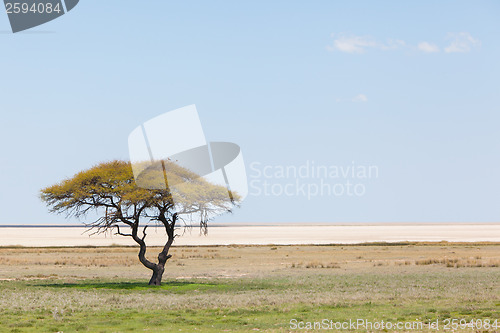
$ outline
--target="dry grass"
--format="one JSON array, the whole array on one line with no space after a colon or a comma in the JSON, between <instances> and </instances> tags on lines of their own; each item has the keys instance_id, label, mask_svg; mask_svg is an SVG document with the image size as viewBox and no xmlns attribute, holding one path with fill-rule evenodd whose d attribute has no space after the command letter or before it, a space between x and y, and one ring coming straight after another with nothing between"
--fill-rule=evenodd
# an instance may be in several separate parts
<instances>
[{"instance_id":1,"label":"dry grass","mask_svg":"<svg viewBox=\"0 0 500 333\"><path fill-rule=\"evenodd\" d=\"M479 257L474 258L473 256L469 258L435 258L420 260L415 261L415 265L430 265L437 264L444 265L447 267L461 268L462 267L500 267L500 260L496 259L490 259L484 260Z\"/></svg>"},{"instance_id":2,"label":"dry grass","mask_svg":"<svg viewBox=\"0 0 500 333\"><path fill-rule=\"evenodd\" d=\"M396 245L342 246L244 246L176 247L172 250L173 257L167 265L164 281L181 284L180 290L140 290L60 287L65 284L70 286L98 283L110 284L134 281L147 282L150 272L138 262L136 247L86 248L0 248L0 309L12 316L12 326L20 319L34 313L63 322L82 313L94 317L107 313L148 313L152 318L162 314L174 313L176 317L199 316L200 325L212 317L210 324L220 324L222 315L231 317L235 324L229 328L241 328L240 320L254 314L260 321L266 318L270 328L278 322L283 325L302 308L312 318L320 309L326 317L334 315L340 318L355 318L359 315L406 320L454 317L463 315L496 319L500 296L500 244L441 244L427 245L405 244ZM148 256L153 259L161 248L148 249ZM180 326L187 331L192 327Z\"/></svg>"},{"instance_id":3,"label":"dry grass","mask_svg":"<svg viewBox=\"0 0 500 333\"><path fill-rule=\"evenodd\" d=\"M306 263L302 262L296 263L292 263L291 268L340 268L340 267L337 262L332 262L326 263L315 260Z\"/></svg>"},{"instance_id":4,"label":"dry grass","mask_svg":"<svg viewBox=\"0 0 500 333\"><path fill-rule=\"evenodd\" d=\"M168 263L165 277L166 281L191 279L205 281L212 279L229 279L252 278L263 279L284 277L302 280L324 275L333 280L355 275L368 277L384 275L399 274L403 276L428 273L445 274L458 268L489 270L497 268L500 260L500 245L472 245L436 244L431 246L404 245L398 246L230 246L204 247L175 247L172 252L173 257ZM77 281L87 279L115 278L147 281L150 272L138 262L136 247L112 248L0 248L0 280L44 280ZM318 293L319 298L325 300L338 300L337 295L326 295ZM289 301L295 297L293 293L287 290L285 295L279 295ZM155 257L161 248L153 248L148 251L150 257ZM263 297L267 300L270 295L264 292L258 297ZM244 298L237 300L233 297L233 302L243 302ZM355 293L349 297L358 297ZM386 292L390 294L390 287Z\"/></svg>"},{"instance_id":5,"label":"dry grass","mask_svg":"<svg viewBox=\"0 0 500 333\"><path fill-rule=\"evenodd\" d=\"M333 268L337 269L341 268L345 271L363 271L371 267L404 266L427 266L431 265L457 268L464 267L500 267L499 245L491 244L458 244L438 243L430 245L395 245L329 246L230 246L174 247L171 252L173 256L169 263L176 266L189 267L180 271L183 275L189 269L193 274L214 276L213 267L221 268L226 273L242 272L252 275L270 271L274 272L291 268ZM137 258L137 247L107 247L105 248L0 248L0 265L15 270L25 267L42 266L41 271L45 268L57 270L64 266L64 271L68 272L79 267L91 268L127 268L131 272L135 273L144 271ZM161 248L149 248L148 255L152 260ZM0 278L8 278L7 270L0 270ZM171 270L174 275L176 270Z\"/></svg>"}]
</instances>

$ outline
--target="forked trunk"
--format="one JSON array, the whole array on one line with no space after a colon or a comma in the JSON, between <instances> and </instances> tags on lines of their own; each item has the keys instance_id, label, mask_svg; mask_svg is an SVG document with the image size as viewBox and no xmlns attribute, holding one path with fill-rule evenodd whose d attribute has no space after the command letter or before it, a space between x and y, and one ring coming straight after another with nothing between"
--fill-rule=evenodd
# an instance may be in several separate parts
<instances>
[{"instance_id":1,"label":"forked trunk","mask_svg":"<svg viewBox=\"0 0 500 333\"><path fill-rule=\"evenodd\" d=\"M170 240L165 246L163 250L158 256L158 264L156 264L153 269L152 267L153 272L152 276L149 282L149 285L159 286L161 285L162 277L164 272L164 268L167 260L172 257L168 253L170 247L172 242Z\"/></svg>"},{"instance_id":2,"label":"forked trunk","mask_svg":"<svg viewBox=\"0 0 500 333\"><path fill-rule=\"evenodd\" d=\"M161 284L162 277L164 272L164 266L161 267L157 265L157 268L153 270L153 273L151 278L149 282L149 285L158 286L162 285Z\"/></svg>"},{"instance_id":3,"label":"forked trunk","mask_svg":"<svg viewBox=\"0 0 500 333\"><path fill-rule=\"evenodd\" d=\"M168 252L175 238L174 232L175 228L175 223L177 219L177 213L173 214L171 222L167 220L163 211L158 218L165 226L168 239L162 250L158 256L158 263L154 263L148 260L145 255L147 247L144 241L146 234L146 230L147 226L144 227L142 238L138 237L138 221L132 228L132 234L130 235L140 246L140 248L138 256L141 263L146 267L152 270L153 272L152 276L149 282L149 285L160 286L162 279L166 262L172 257Z\"/></svg>"}]
</instances>

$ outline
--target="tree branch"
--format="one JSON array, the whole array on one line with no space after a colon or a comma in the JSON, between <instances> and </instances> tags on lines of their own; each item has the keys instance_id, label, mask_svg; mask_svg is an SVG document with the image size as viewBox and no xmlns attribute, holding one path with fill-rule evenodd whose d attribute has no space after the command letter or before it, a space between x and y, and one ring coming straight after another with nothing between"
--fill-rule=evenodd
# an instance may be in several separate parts
<instances>
[{"instance_id":1,"label":"tree branch","mask_svg":"<svg viewBox=\"0 0 500 333\"><path fill-rule=\"evenodd\" d=\"M132 230L132 236L134 240L135 241L140 245L139 258L139 259L144 266L154 271L156 269L157 265L148 260L145 256L146 250L146 245L144 241L145 235L144 235L142 239L138 237L137 232L138 234L138 220L137 223L133 225Z\"/></svg>"},{"instance_id":2,"label":"tree branch","mask_svg":"<svg viewBox=\"0 0 500 333\"><path fill-rule=\"evenodd\" d=\"M120 232L120 229L118 225L115 225L116 229L117 227L117 233L116 231L115 235L128 236L133 237L133 235L131 234L125 234Z\"/></svg>"}]
</instances>

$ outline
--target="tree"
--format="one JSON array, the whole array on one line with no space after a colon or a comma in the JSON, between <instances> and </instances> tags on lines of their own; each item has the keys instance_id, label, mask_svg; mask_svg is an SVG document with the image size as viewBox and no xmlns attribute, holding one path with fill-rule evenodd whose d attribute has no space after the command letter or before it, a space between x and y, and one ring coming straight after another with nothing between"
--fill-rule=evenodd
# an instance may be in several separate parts
<instances>
[{"instance_id":1,"label":"tree","mask_svg":"<svg viewBox=\"0 0 500 333\"><path fill-rule=\"evenodd\" d=\"M93 221L83 223L96 233L112 230L118 235L130 237L139 245L139 261L153 272L149 285L160 285L167 260L172 257L169 251L176 237L175 233L180 221L189 226L196 217L201 229L206 235L208 221L214 216L231 210L239 202L239 195L229 192L226 187L212 184L196 174L167 160L151 164L137 181L141 183L141 187L137 186L130 161L115 161L103 163L81 172L66 180L41 190L41 198L54 213L66 213L66 217L88 217L90 211L96 211L99 217ZM165 228L167 239L156 263L146 259L146 230L151 221ZM167 183L176 183L175 189L169 187ZM125 232L124 227L130 229Z\"/></svg>"}]
</instances>

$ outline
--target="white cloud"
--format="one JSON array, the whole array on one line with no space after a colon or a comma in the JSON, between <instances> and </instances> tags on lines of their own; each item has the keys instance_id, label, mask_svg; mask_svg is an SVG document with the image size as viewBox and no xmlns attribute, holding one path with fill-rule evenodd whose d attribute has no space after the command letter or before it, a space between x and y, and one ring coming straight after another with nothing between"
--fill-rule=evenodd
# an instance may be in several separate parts
<instances>
[{"instance_id":1,"label":"white cloud","mask_svg":"<svg viewBox=\"0 0 500 333\"><path fill-rule=\"evenodd\" d=\"M374 41L367 37L357 36L348 36L344 34L339 34L338 38L334 39L333 46L327 46L328 50L332 51L336 49L342 52L351 53L361 53L365 52L365 49L369 47L374 47L377 45ZM334 35L332 33L332 38Z\"/></svg>"},{"instance_id":2,"label":"white cloud","mask_svg":"<svg viewBox=\"0 0 500 333\"><path fill-rule=\"evenodd\" d=\"M372 48L384 50L391 50L406 46L406 43L402 40L392 39L388 39L386 43L381 43L374 40L370 37L362 36L349 35L347 34L342 33L338 34L332 34L332 37L334 37L333 46L327 46L328 51L334 51L336 50L347 53L364 53L368 48Z\"/></svg>"},{"instance_id":3,"label":"white cloud","mask_svg":"<svg viewBox=\"0 0 500 333\"><path fill-rule=\"evenodd\" d=\"M359 94L355 96L352 100L354 102L367 102L368 100L366 95L362 94Z\"/></svg>"},{"instance_id":4,"label":"white cloud","mask_svg":"<svg viewBox=\"0 0 500 333\"><path fill-rule=\"evenodd\" d=\"M393 50L403 48L407 48L411 50L418 50L425 53L438 53L443 48L433 43L424 41L420 42L416 47L413 45L408 45L405 41L396 39L387 39L385 43L379 42L370 37L364 36L359 36L342 33L339 33L330 35L334 38L333 45L326 46L328 51L337 51L354 54L358 54L365 53L368 49ZM448 46L444 48L445 53L464 52L469 52L475 47L479 47L482 43L477 39L473 38L468 32L461 32L459 33L448 33L448 39L451 40Z\"/></svg>"},{"instance_id":5,"label":"white cloud","mask_svg":"<svg viewBox=\"0 0 500 333\"><path fill-rule=\"evenodd\" d=\"M449 53L460 52L462 53L471 51L472 47L477 47L481 45L481 42L477 39L473 38L469 33L465 32L459 33L452 33L448 34L448 39L452 39L450 45L445 48L445 52Z\"/></svg>"},{"instance_id":6,"label":"white cloud","mask_svg":"<svg viewBox=\"0 0 500 333\"><path fill-rule=\"evenodd\" d=\"M366 95L364 94L359 94L351 98L342 98L336 97L335 100L338 103L344 103L349 102L347 103L354 102L361 102L363 103L368 101L368 99Z\"/></svg>"},{"instance_id":7,"label":"white cloud","mask_svg":"<svg viewBox=\"0 0 500 333\"><path fill-rule=\"evenodd\" d=\"M406 46L406 42L402 40L392 39L388 39L386 44L378 44L379 48L384 50L388 50L397 49L401 47L405 47Z\"/></svg>"},{"instance_id":8,"label":"white cloud","mask_svg":"<svg viewBox=\"0 0 500 333\"><path fill-rule=\"evenodd\" d=\"M420 42L417 47L420 51L427 53L433 53L441 51L437 45L426 42Z\"/></svg>"}]
</instances>

